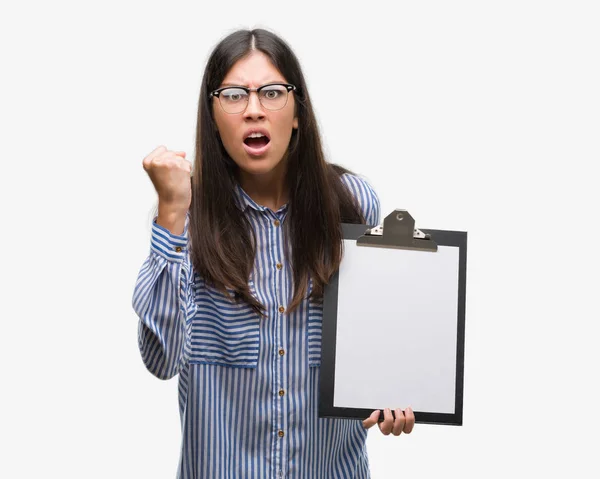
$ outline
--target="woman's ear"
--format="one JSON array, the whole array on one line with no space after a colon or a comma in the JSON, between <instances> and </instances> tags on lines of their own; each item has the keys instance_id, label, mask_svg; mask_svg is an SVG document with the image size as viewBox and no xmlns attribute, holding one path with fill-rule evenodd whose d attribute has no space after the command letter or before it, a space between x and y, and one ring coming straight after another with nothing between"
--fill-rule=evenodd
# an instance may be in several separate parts
<instances>
[{"instance_id":1,"label":"woman's ear","mask_svg":"<svg viewBox=\"0 0 600 479\"><path fill-rule=\"evenodd\" d=\"M293 122L293 127L294 129L298 129L298 117L296 117L298 116L294 117Z\"/></svg>"}]
</instances>

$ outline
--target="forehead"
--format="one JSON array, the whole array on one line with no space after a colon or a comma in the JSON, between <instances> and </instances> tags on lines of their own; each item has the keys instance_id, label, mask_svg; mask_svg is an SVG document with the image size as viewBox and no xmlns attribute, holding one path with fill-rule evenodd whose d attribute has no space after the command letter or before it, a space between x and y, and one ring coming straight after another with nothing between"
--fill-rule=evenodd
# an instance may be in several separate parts
<instances>
[{"instance_id":1,"label":"forehead","mask_svg":"<svg viewBox=\"0 0 600 479\"><path fill-rule=\"evenodd\" d=\"M226 84L256 87L267 83L279 81L280 82L288 82L281 73L264 53L257 51L253 51L247 56L237 61L224 77L222 84Z\"/></svg>"}]
</instances>

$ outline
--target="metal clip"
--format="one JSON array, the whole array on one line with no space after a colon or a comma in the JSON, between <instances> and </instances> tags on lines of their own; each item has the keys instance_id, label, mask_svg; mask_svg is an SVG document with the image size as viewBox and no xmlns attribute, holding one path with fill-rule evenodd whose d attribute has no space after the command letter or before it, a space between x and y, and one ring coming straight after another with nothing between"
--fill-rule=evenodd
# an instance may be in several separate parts
<instances>
[{"instance_id":1,"label":"metal clip","mask_svg":"<svg viewBox=\"0 0 600 479\"><path fill-rule=\"evenodd\" d=\"M429 234L426 234L415 228L415 222L413 218L407 210L396 209L385 218L383 224L370 229L357 239L357 246L369 246L390 248L418 250L436 252L438 247Z\"/></svg>"}]
</instances>

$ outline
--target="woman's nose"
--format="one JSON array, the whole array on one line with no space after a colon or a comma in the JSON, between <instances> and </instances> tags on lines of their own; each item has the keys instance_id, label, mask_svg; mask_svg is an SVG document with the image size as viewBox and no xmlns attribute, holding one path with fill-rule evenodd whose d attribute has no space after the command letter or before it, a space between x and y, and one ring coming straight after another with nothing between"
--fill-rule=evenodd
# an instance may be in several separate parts
<instances>
[{"instance_id":1,"label":"woman's nose","mask_svg":"<svg viewBox=\"0 0 600 479\"><path fill-rule=\"evenodd\" d=\"M259 117L264 117L264 110L258 96L257 92L250 92L248 103L244 115L250 117L254 118Z\"/></svg>"}]
</instances>

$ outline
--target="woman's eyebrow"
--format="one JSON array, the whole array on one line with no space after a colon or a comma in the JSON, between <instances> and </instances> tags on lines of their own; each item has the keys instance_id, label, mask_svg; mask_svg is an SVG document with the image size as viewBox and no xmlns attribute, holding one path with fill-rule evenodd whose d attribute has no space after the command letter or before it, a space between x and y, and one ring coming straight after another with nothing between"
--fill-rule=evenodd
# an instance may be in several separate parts
<instances>
[{"instance_id":1,"label":"woman's eyebrow","mask_svg":"<svg viewBox=\"0 0 600 479\"><path fill-rule=\"evenodd\" d=\"M225 82L221 84L222 87L237 86L243 86L247 88L249 86L243 82L235 83L229 82ZM260 86L264 85L276 83L286 83L282 80L271 80L269 81L265 81L259 84L262 85Z\"/></svg>"}]
</instances>

